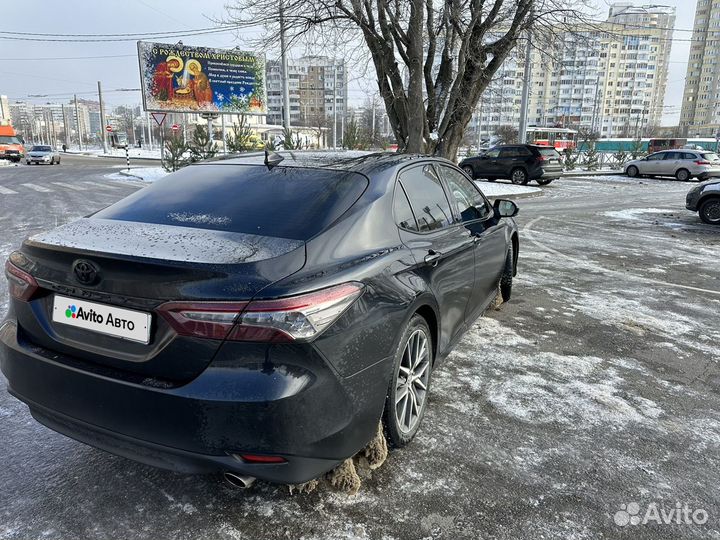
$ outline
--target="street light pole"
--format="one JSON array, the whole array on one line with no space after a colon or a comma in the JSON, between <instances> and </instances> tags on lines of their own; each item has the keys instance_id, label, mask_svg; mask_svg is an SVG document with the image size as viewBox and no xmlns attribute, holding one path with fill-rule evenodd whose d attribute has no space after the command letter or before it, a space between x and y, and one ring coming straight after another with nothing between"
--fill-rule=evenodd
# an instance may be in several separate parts
<instances>
[{"instance_id":1,"label":"street light pole","mask_svg":"<svg viewBox=\"0 0 720 540\"><path fill-rule=\"evenodd\" d=\"M290 130L290 102L289 93L288 70L288 65L286 51L285 22L283 0L280 0L279 5L280 42L281 50L281 79L283 99L283 125L286 130Z\"/></svg>"},{"instance_id":2,"label":"street light pole","mask_svg":"<svg viewBox=\"0 0 720 540\"><path fill-rule=\"evenodd\" d=\"M102 137L103 151L104 155L108 153L107 145L106 118L105 116L103 99L102 95L101 82L99 81L97 82L98 88L98 92L100 112Z\"/></svg>"},{"instance_id":3,"label":"street light pole","mask_svg":"<svg viewBox=\"0 0 720 540\"><path fill-rule=\"evenodd\" d=\"M527 31L527 42L525 56L525 60L523 80L523 85L521 101L520 118L520 123L518 133L518 142L522 144L527 143L527 123L528 109L529 93L531 82L531 55L532 51L531 38L531 32L529 28Z\"/></svg>"},{"instance_id":4,"label":"street light pole","mask_svg":"<svg viewBox=\"0 0 720 540\"><path fill-rule=\"evenodd\" d=\"M78 103L77 96L75 93L74 98L75 109L76 119L76 123L78 136L79 150L81 151L83 150L82 145L82 138L80 125L80 121Z\"/></svg>"}]
</instances>

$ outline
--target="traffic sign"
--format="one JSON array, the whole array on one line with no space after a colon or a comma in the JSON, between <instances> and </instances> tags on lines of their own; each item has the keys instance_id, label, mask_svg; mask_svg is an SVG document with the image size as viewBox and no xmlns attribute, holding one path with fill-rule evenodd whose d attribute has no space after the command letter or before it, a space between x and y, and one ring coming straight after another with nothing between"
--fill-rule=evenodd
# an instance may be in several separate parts
<instances>
[{"instance_id":1,"label":"traffic sign","mask_svg":"<svg viewBox=\"0 0 720 540\"><path fill-rule=\"evenodd\" d=\"M179 124L173 124L171 127L172 131L176 132L179 131L180 127Z\"/></svg>"},{"instance_id":2,"label":"traffic sign","mask_svg":"<svg viewBox=\"0 0 720 540\"><path fill-rule=\"evenodd\" d=\"M152 112L151 115L153 119L157 124L158 126L162 126L163 123L167 115L168 114L164 113Z\"/></svg>"},{"instance_id":3,"label":"traffic sign","mask_svg":"<svg viewBox=\"0 0 720 540\"><path fill-rule=\"evenodd\" d=\"M112 126L111 125L107 125L106 127L106 131L108 132L112 132L113 130Z\"/></svg>"}]
</instances>

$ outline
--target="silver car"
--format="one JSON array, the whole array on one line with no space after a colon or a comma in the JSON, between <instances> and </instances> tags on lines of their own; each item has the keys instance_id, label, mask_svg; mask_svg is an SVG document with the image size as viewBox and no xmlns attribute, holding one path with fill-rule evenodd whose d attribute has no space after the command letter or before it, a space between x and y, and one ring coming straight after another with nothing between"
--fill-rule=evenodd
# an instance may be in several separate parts
<instances>
[{"instance_id":1,"label":"silver car","mask_svg":"<svg viewBox=\"0 0 720 540\"><path fill-rule=\"evenodd\" d=\"M633 177L641 175L646 176L674 176L677 180L686 181L692 178L696 178L700 180L705 180L711 177L720 177L720 158L716 153L704 150L677 149L661 151L651 154L643 158L631 161L625 164L624 171L627 175Z\"/></svg>"},{"instance_id":2,"label":"silver car","mask_svg":"<svg viewBox=\"0 0 720 540\"><path fill-rule=\"evenodd\" d=\"M48 145L35 145L26 153L26 164L30 165L31 163L42 164L60 164L60 154L52 147Z\"/></svg>"}]
</instances>

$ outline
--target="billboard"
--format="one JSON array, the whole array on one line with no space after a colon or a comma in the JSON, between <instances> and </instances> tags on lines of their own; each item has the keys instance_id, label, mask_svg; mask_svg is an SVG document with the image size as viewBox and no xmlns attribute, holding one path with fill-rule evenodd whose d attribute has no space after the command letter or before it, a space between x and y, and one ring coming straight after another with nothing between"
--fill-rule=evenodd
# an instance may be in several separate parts
<instances>
[{"instance_id":1,"label":"billboard","mask_svg":"<svg viewBox=\"0 0 720 540\"><path fill-rule=\"evenodd\" d=\"M202 112L236 114L267 114L267 105L265 83L265 57L261 55L240 51L144 42L138 42L138 52L144 109L148 111L175 112Z\"/></svg>"}]
</instances>

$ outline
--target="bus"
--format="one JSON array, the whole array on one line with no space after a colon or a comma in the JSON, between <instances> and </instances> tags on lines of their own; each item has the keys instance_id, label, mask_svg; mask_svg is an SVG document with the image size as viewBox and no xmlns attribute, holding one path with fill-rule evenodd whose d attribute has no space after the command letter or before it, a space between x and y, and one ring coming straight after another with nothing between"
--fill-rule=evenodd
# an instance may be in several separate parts
<instances>
[{"instance_id":1,"label":"bus","mask_svg":"<svg viewBox=\"0 0 720 540\"><path fill-rule=\"evenodd\" d=\"M537 127L527 127L527 140L528 144L533 144L537 145L554 147L556 150L561 151L567 148L575 148L577 145L577 131L567 128Z\"/></svg>"}]
</instances>

